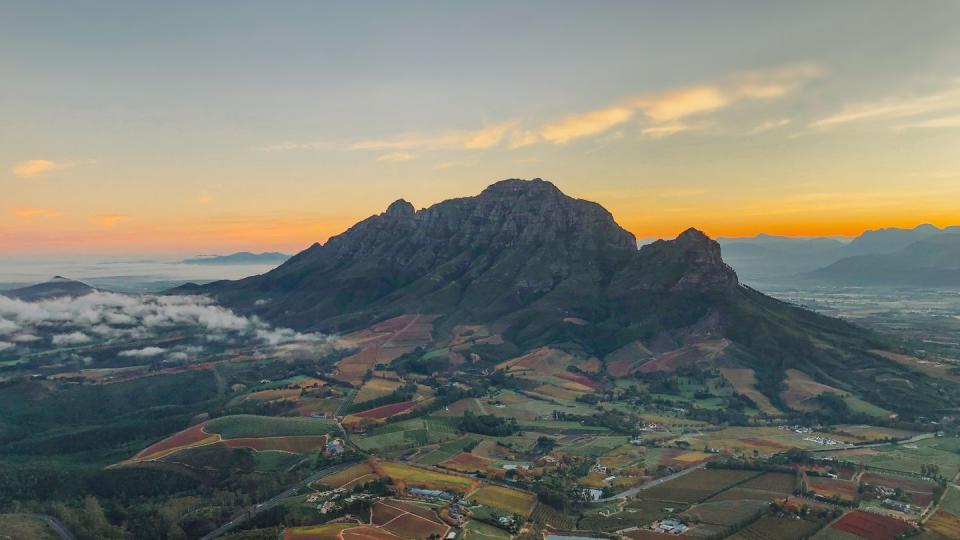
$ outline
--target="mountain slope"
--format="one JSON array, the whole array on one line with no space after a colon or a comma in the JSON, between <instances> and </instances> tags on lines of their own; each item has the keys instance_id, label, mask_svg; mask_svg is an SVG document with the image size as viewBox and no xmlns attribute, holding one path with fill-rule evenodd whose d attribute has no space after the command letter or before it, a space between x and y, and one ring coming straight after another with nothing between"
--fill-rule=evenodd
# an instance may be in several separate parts
<instances>
[{"instance_id":1,"label":"mountain slope","mask_svg":"<svg viewBox=\"0 0 960 540\"><path fill-rule=\"evenodd\" d=\"M830 265L806 274L809 278L834 284L862 286L900 286L953 287L960 286L960 234L939 234L913 243L893 254L862 255L844 258Z\"/></svg>"},{"instance_id":2,"label":"mountain slope","mask_svg":"<svg viewBox=\"0 0 960 540\"><path fill-rule=\"evenodd\" d=\"M740 285L736 274L721 258L720 246L693 228L672 240L655 242L636 250L634 236L622 229L600 205L566 196L552 184L538 179L499 181L476 196L445 201L419 211L402 199L323 244L313 245L271 272L243 280L180 288L180 292L205 292L231 308L292 328L345 333L400 315L432 315L434 343L444 340L460 325L486 325L505 341L501 345L480 347L481 357L498 361L549 344L581 355L602 358L635 342L639 349L661 355L707 342L710 354L673 355L684 363L748 367L755 370L761 390L778 403L786 368L797 368L820 382L866 396L900 411L926 411L953 406L955 397L932 380L867 352L886 347L883 339L860 328L785 304ZM671 370L676 363L663 362Z\"/></svg>"}]
</instances>

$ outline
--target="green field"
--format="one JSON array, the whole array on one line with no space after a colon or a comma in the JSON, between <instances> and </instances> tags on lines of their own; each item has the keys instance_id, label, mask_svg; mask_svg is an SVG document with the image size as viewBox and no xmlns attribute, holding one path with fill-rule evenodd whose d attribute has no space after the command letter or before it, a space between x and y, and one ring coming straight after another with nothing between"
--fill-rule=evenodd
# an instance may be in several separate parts
<instances>
[{"instance_id":1,"label":"green field","mask_svg":"<svg viewBox=\"0 0 960 540\"><path fill-rule=\"evenodd\" d=\"M16 515L0 515L0 539L21 540L58 540L59 536L44 523L39 519L28 516Z\"/></svg>"},{"instance_id":2,"label":"green field","mask_svg":"<svg viewBox=\"0 0 960 540\"><path fill-rule=\"evenodd\" d=\"M948 437L923 440L905 445L891 445L872 448L875 453L870 455L843 456L842 459L877 467L904 472L919 473L921 464L934 464L939 466L941 474L948 478L955 476L960 470L960 438Z\"/></svg>"},{"instance_id":3,"label":"green field","mask_svg":"<svg viewBox=\"0 0 960 540\"><path fill-rule=\"evenodd\" d=\"M375 428L364 435L354 439L357 446L365 450L385 451L400 450L422 446L429 444L446 442L457 437L456 430L446 422L438 422L417 418Z\"/></svg>"},{"instance_id":4,"label":"green field","mask_svg":"<svg viewBox=\"0 0 960 540\"><path fill-rule=\"evenodd\" d=\"M257 470L263 472L274 472L285 471L300 461L304 459L302 455L286 452L274 451L258 451L253 453L253 457L255 464Z\"/></svg>"},{"instance_id":5,"label":"green field","mask_svg":"<svg viewBox=\"0 0 960 540\"><path fill-rule=\"evenodd\" d=\"M510 540L511 534L497 527L475 520L472 520L467 522L463 529L462 538L470 540Z\"/></svg>"},{"instance_id":6,"label":"green field","mask_svg":"<svg viewBox=\"0 0 960 540\"><path fill-rule=\"evenodd\" d=\"M559 451L568 454L582 456L599 456L604 454L627 443L630 438L626 436L599 436L595 437L589 437L581 442L562 447Z\"/></svg>"},{"instance_id":7,"label":"green field","mask_svg":"<svg viewBox=\"0 0 960 540\"><path fill-rule=\"evenodd\" d=\"M435 449L420 455L416 460L417 464L433 466L452 457L457 454L465 450L466 447L475 443L481 437L474 435L469 435L440 445Z\"/></svg>"},{"instance_id":8,"label":"green field","mask_svg":"<svg viewBox=\"0 0 960 540\"><path fill-rule=\"evenodd\" d=\"M333 420L323 419L292 417L273 417L249 415L236 415L217 418L208 422L205 427L206 432L218 433L225 438L260 437L319 435L330 433L336 433L338 430Z\"/></svg>"}]
</instances>

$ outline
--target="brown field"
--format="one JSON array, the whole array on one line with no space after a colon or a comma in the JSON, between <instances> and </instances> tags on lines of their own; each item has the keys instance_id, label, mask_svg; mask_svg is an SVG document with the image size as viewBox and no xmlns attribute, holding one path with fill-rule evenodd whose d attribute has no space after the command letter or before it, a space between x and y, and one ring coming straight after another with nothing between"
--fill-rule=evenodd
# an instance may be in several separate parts
<instances>
[{"instance_id":1,"label":"brown field","mask_svg":"<svg viewBox=\"0 0 960 540\"><path fill-rule=\"evenodd\" d=\"M891 438L907 438L918 434L918 432L876 426L862 425L836 425L835 431L850 438L862 441L870 441Z\"/></svg>"},{"instance_id":2,"label":"brown field","mask_svg":"<svg viewBox=\"0 0 960 540\"><path fill-rule=\"evenodd\" d=\"M828 456L841 458L845 457L866 456L874 455L878 453L877 451L870 448L853 448L855 449L841 450L827 453Z\"/></svg>"},{"instance_id":3,"label":"brown field","mask_svg":"<svg viewBox=\"0 0 960 540\"><path fill-rule=\"evenodd\" d=\"M761 490L788 495L794 493L796 477L793 473L787 473L767 472L740 485L739 488Z\"/></svg>"},{"instance_id":4,"label":"brown field","mask_svg":"<svg viewBox=\"0 0 960 540\"><path fill-rule=\"evenodd\" d=\"M575 390L547 384L545 384L531 390L531 392L542 395L563 400L574 400L578 397L590 391L589 387L583 390Z\"/></svg>"},{"instance_id":5,"label":"brown field","mask_svg":"<svg viewBox=\"0 0 960 540\"><path fill-rule=\"evenodd\" d=\"M478 503L505 511L528 517L532 511L536 503L536 496L532 493L504 487L496 485L486 485L473 492L468 498Z\"/></svg>"},{"instance_id":6,"label":"brown field","mask_svg":"<svg viewBox=\"0 0 960 540\"><path fill-rule=\"evenodd\" d=\"M376 527L363 525L365 526L357 526L343 530L340 534L340 540L396 540L401 538L383 529Z\"/></svg>"},{"instance_id":7,"label":"brown field","mask_svg":"<svg viewBox=\"0 0 960 540\"><path fill-rule=\"evenodd\" d=\"M319 449L326 445L327 441L327 435L322 435L318 436L294 436L276 437L223 439L222 443L231 448L249 448L259 451L280 451L294 453L307 453Z\"/></svg>"},{"instance_id":8,"label":"brown field","mask_svg":"<svg viewBox=\"0 0 960 540\"><path fill-rule=\"evenodd\" d=\"M503 369L511 373L529 372L538 377L564 372L569 365L578 363L576 358L566 352L546 347L541 347L522 356L503 362L497 366L497 369Z\"/></svg>"},{"instance_id":9,"label":"brown field","mask_svg":"<svg viewBox=\"0 0 960 540\"><path fill-rule=\"evenodd\" d=\"M848 393L830 386L816 382L807 374L795 369L788 369L786 382L787 388L780 395L785 404L793 410L802 411L810 411L818 408L819 404L816 398L820 393L831 393L843 396L849 395Z\"/></svg>"},{"instance_id":10,"label":"brown field","mask_svg":"<svg viewBox=\"0 0 960 540\"><path fill-rule=\"evenodd\" d=\"M928 529L949 538L960 538L960 517L947 512L939 508L923 525Z\"/></svg>"},{"instance_id":11,"label":"brown field","mask_svg":"<svg viewBox=\"0 0 960 540\"><path fill-rule=\"evenodd\" d=\"M283 536L284 540L338 540L341 531L345 529L357 527L356 523L338 523L332 524L288 528L284 530Z\"/></svg>"},{"instance_id":12,"label":"brown field","mask_svg":"<svg viewBox=\"0 0 960 540\"><path fill-rule=\"evenodd\" d=\"M403 385L398 381L384 379L375 377L364 383L357 394L354 399L354 404L358 404L387 395L391 393Z\"/></svg>"},{"instance_id":13,"label":"brown field","mask_svg":"<svg viewBox=\"0 0 960 540\"><path fill-rule=\"evenodd\" d=\"M654 356L652 352L648 349L639 340L630 343L612 352L605 356L604 361L607 373L615 377L621 377L626 376L633 372L643 364Z\"/></svg>"},{"instance_id":14,"label":"brown field","mask_svg":"<svg viewBox=\"0 0 960 540\"><path fill-rule=\"evenodd\" d=\"M439 464L439 466L445 468L456 471L465 473L484 472L491 466L492 461L486 458L480 457L467 452L462 452Z\"/></svg>"},{"instance_id":15,"label":"brown field","mask_svg":"<svg viewBox=\"0 0 960 540\"><path fill-rule=\"evenodd\" d=\"M449 530L449 526L432 520L427 519L411 513L406 513L396 518L383 526L384 529L402 538L419 539L424 538L428 538L432 535L442 538L446 535Z\"/></svg>"},{"instance_id":16,"label":"brown field","mask_svg":"<svg viewBox=\"0 0 960 540\"><path fill-rule=\"evenodd\" d=\"M755 403L758 409L765 414L777 415L781 412L771 404L768 398L757 390L755 386L756 382L754 371L748 368L720 368L720 372L727 381L734 386L736 392L745 396Z\"/></svg>"},{"instance_id":17,"label":"brown field","mask_svg":"<svg viewBox=\"0 0 960 540\"><path fill-rule=\"evenodd\" d=\"M595 381L583 375L576 374L571 372L563 372L557 375L559 377L570 381L594 390L602 387L602 384Z\"/></svg>"},{"instance_id":18,"label":"brown field","mask_svg":"<svg viewBox=\"0 0 960 540\"><path fill-rule=\"evenodd\" d=\"M719 492L758 474L754 471L727 470L721 469L704 469L695 471L689 474L649 489L643 492L643 498L663 501L693 503L704 500Z\"/></svg>"},{"instance_id":19,"label":"brown field","mask_svg":"<svg viewBox=\"0 0 960 540\"><path fill-rule=\"evenodd\" d=\"M887 351L875 350L868 351L880 357L897 363L919 372L935 377L947 379L956 382L960 382L960 375L955 374L949 365L934 361L926 360L907 355Z\"/></svg>"},{"instance_id":20,"label":"brown field","mask_svg":"<svg viewBox=\"0 0 960 540\"><path fill-rule=\"evenodd\" d=\"M301 391L298 389L272 389L253 392L240 397L237 402L240 403L250 401L260 401L265 402L281 400L297 400L300 396Z\"/></svg>"},{"instance_id":21,"label":"brown field","mask_svg":"<svg viewBox=\"0 0 960 540\"><path fill-rule=\"evenodd\" d=\"M855 500L857 495L857 488L856 483L846 480L835 479L820 477L807 476L806 482L807 490L816 494L826 497L836 497L851 501Z\"/></svg>"},{"instance_id":22,"label":"brown field","mask_svg":"<svg viewBox=\"0 0 960 540\"><path fill-rule=\"evenodd\" d=\"M134 461L155 460L185 448L204 445L211 444L220 440L220 436L215 434L212 435L207 433L203 430L204 424L197 424L164 439L140 451L133 459Z\"/></svg>"},{"instance_id":23,"label":"brown field","mask_svg":"<svg viewBox=\"0 0 960 540\"><path fill-rule=\"evenodd\" d=\"M739 532L729 537L729 540L798 540L810 537L820 526L817 522L772 516L764 516Z\"/></svg>"},{"instance_id":24,"label":"brown field","mask_svg":"<svg viewBox=\"0 0 960 540\"><path fill-rule=\"evenodd\" d=\"M725 349L729 346L730 342L725 339L716 339L714 340L707 340L684 346L679 349L665 353L639 366L636 370L641 373L664 372L671 372L682 366L689 366L704 362L713 362L718 359Z\"/></svg>"},{"instance_id":25,"label":"brown field","mask_svg":"<svg viewBox=\"0 0 960 540\"><path fill-rule=\"evenodd\" d=\"M374 469L367 463L359 463L336 473L319 479L317 483L330 488L335 488L344 487L358 479L371 475L376 476Z\"/></svg>"},{"instance_id":26,"label":"brown field","mask_svg":"<svg viewBox=\"0 0 960 540\"><path fill-rule=\"evenodd\" d=\"M696 505L685 511L681 516L692 521L714 525L729 526L742 522L760 513L769 507L769 502L762 500L751 500L733 500L708 502Z\"/></svg>"}]
</instances>

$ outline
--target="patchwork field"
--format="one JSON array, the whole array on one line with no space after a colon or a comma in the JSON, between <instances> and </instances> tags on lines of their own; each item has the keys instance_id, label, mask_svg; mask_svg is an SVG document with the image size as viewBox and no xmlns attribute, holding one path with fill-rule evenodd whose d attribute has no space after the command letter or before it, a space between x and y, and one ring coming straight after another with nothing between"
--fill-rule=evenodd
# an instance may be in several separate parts
<instances>
[{"instance_id":1,"label":"patchwork field","mask_svg":"<svg viewBox=\"0 0 960 540\"><path fill-rule=\"evenodd\" d=\"M680 515L684 520L728 527L746 521L768 509L769 501L747 500L727 500L701 503L690 508Z\"/></svg>"},{"instance_id":2,"label":"patchwork field","mask_svg":"<svg viewBox=\"0 0 960 540\"><path fill-rule=\"evenodd\" d=\"M351 333L341 338L341 345L361 349L356 353L337 362L336 378L355 386L362 386L364 374L378 364L388 364L398 357L411 351L417 347L427 345L432 339L433 320L437 317L417 314L418 315L402 315L379 323L367 329Z\"/></svg>"},{"instance_id":3,"label":"patchwork field","mask_svg":"<svg viewBox=\"0 0 960 540\"><path fill-rule=\"evenodd\" d=\"M821 477L807 476L806 483L807 491L815 494L829 498L835 497L849 501L855 500L857 496L857 485L851 481Z\"/></svg>"},{"instance_id":4,"label":"patchwork field","mask_svg":"<svg viewBox=\"0 0 960 540\"><path fill-rule=\"evenodd\" d=\"M478 442L480 436L468 435L463 437L449 442L443 443L432 449L424 451L416 457L417 464L431 466L437 465L464 451L467 447L472 446Z\"/></svg>"},{"instance_id":5,"label":"patchwork field","mask_svg":"<svg viewBox=\"0 0 960 540\"><path fill-rule=\"evenodd\" d=\"M903 476L877 473L867 471L861 477L861 482L873 486L882 486L891 489L895 489L900 488L909 498L910 504L923 507L930 503L932 499L935 486L933 482L917 478L912 478Z\"/></svg>"},{"instance_id":6,"label":"patchwork field","mask_svg":"<svg viewBox=\"0 0 960 540\"><path fill-rule=\"evenodd\" d=\"M464 539L475 540L510 540L511 534L501 529L476 520L469 520L464 527L462 535Z\"/></svg>"},{"instance_id":7,"label":"patchwork field","mask_svg":"<svg viewBox=\"0 0 960 540\"><path fill-rule=\"evenodd\" d=\"M536 497L533 493L517 490L496 485L484 485L469 495L469 499L483 505L499 509L511 513L529 517L537 501Z\"/></svg>"},{"instance_id":8,"label":"patchwork field","mask_svg":"<svg viewBox=\"0 0 960 540\"><path fill-rule=\"evenodd\" d=\"M417 418L389 424L371 429L361 437L355 438L355 443L364 450L375 450L380 452L407 449L437 443L441 443L461 437L457 432L455 427L446 419Z\"/></svg>"},{"instance_id":9,"label":"patchwork field","mask_svg":"<svg viewBox=\"0 0 960 540\"><path fill-rule=\"evenodd\" d=\"M204 424L197 424L179 432L156 443L140 451L132 460L136 461L155 460L183 449L207 444L211 444L220 440L219 435L209 433L204 430Z\"/></svg>"}]
</instances>

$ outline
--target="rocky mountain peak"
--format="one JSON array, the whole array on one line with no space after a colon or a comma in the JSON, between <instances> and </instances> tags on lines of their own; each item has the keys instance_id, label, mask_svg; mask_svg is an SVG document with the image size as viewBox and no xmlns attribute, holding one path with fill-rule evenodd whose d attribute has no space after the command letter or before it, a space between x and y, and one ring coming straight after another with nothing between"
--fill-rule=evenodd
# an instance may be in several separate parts
<instances>
[{"instance_id":1,"label":"rocky mountain peak","mask_svg":"<svg viewBox=\"0 0 960 540\"><path fill-rule=\"evenodd\" d=\"M414 206L409 202L401 198L395 201L389 205L385 213L386 216L393 217L412 217L416 212Z\"/></svg>"}]
</instances>

